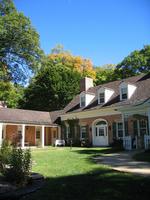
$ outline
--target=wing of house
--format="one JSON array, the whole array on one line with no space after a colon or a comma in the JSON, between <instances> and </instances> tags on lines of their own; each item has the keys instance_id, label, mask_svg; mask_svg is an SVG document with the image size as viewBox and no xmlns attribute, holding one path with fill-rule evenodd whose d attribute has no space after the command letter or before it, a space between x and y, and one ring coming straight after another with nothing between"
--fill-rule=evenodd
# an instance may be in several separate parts
<instances>
[{"instance_id":1,"label":"wing of house","mask_svg":"<svg viewBox=\"0 0 150 200\"><path fill-rule=\"evenodd\" d=\"M133 146L136 148L143 148L145 143L144 139L149 141L150 125L150 74L144 74L132 77L122 80L112 82L93 87L93 81L89 78L85 78L81 81L80 85L81 90L80 94L75 97L64 109L65 113L61 115L61 119L66 126L64 136L67 139L69 136L75 140L87 140L94 146L106 146L110 145L117 139L124 139L124 146L129 149L133 148ZM73 120L77 121L78 118L78 125L76 124L79 128L74 127L74 131L70 131L69 120Z\"/></svg>"}]
</instances>

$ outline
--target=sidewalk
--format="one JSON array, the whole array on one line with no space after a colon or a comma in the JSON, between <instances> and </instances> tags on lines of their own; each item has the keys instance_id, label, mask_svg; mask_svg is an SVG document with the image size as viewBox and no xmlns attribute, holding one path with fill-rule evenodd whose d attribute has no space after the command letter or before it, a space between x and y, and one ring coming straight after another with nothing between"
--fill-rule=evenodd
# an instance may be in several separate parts
<instances>
[{"instance_id":1,"label":"sidewalk","mask_svg":"<svg viewBox=\"0 0 150 200\"><path fill-rule=\"evenodd\" d=\"M132 157L135 153L136 152L119 152L121 153L105 154L103 156L94 158L94 159L98 164L102 164L107 165L111 167L112 167L112 169L124 172L128 172L144 176L150 176L150 163L146 162L142 162L136 161L133 160Z\"/></svg>"}]
</instances>

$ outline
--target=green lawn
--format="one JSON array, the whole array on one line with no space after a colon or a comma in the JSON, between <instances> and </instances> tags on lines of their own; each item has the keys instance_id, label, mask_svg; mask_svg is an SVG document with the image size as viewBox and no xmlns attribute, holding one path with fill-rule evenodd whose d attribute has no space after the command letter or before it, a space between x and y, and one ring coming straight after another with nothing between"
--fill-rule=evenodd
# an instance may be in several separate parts
<instances>
[{"instance_id":1,"label":"green lawn","mask_svg":"<svg viewBox=\"0 0 150 200\"><path fill-rule=\"evenodd\" d=\"M71 150L68 148L49 148L51 149L40 150L42 149L36 150L32 152L34 163L33 170L42 174L45 176L46 180L44 187L35 193L29 195L24 199L35 200L100 200L126 200L130 199L139 200L146 200L150 199L150 179L131 175L129 174L116 172L105 166L94 163L91 158L94 156L100 155L103 153L107 153L111 152L111 149L93 148L74 148Z\"/></svg>"}]
</instances>

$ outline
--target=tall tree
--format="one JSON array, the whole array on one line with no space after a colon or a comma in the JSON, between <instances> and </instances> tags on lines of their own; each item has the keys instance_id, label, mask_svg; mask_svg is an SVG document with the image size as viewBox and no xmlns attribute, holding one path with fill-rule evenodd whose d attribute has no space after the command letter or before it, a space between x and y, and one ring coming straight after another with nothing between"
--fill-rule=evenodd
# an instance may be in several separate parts
<instances>
[{"instance_id":1,"label":"tall tree","mask_svg":"<svg viewBox=\"0 0 150 200\"><path fill-rule=\"evenodd\" d=\"M96 75L96 77L95 84L98 85L108 82L113 81L119 79L119 77L115 72L115 65L111 64L107 64L99 67L95 67Z\"/></svg>"},{"instance_id":2,"label":"tall tree","mask_svg":"<svg viewBox=\"0 0 150 200\"><path fill-rule=\"evenodd\" d=\"M93 65L91 61L89 59L85 59L79 56L73 56L70 52L65 50L63 46L64 45L58 45L52 49L51 54L48 55L48 60L54 65L58 67L64 65L62 66L67 67L73 70L75 70L81 73L82 76L87 76L92 78L95 79L96 75L94 68L93 70Z\"/></svg>"},{"instance_id":3,"label":"tall tree","mask_svg":"<svg viewBox=\"0 0 150 200\"><path fill-rule=\"evenodd\" d=\"M150 71L150 45L145 45L143 49L139 50L137 50L133 51L130 55L124 58L123 61L116 66L116 73L120 74L121 77L124 78L141 73L146 73Z\"/></svg>"},{"instance_id":4,"label":"tall tree","mask_svg":"<svg viewBox=\"0 0 150 200\"><path fill-rule=\"evenodd\" d=\"M28 76L36 70L40 65L41 58L43 54L41 49L40 48L39 40L39 36L35 29L33 28L29 19L29 18L25 17L23 13L18 12L15 7L12 0L0 0L0 80L7 81L12 81L16 83L24 83Z\"/></svg>"},{"instance_id":5,"label":"tall tree","mask_svg":"<svg viewBox=\"0 0 150 200\"><path fill-rule=\"evenodd\" d=\"M73 70L63 65L59 65L59 67L54 65L49 61L46 66L41 69L37 75L33 79L28 87L26 88L24 97L22 102L20 102L20 106L21 108L38 110L50 111L54 110L63 109L72 99L78 92L79 94L79 82L81 78L81 74L75 70Z\"/></svg>"}]
</instances>

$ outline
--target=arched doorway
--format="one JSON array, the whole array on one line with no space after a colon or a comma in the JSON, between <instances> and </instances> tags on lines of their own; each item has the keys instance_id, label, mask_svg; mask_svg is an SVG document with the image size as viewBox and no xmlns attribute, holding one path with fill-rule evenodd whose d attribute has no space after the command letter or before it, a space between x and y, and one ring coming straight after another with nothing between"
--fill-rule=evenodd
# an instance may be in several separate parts
<instances>
[{"instance_id":1,"label":"arched doorway","mask_svg":"<svg viewBox=\"0 0 150 200\"><path fill-rule=\"evenodd\" d=\"M108 128L107 121L103 119L100 119L96 120L93 122L92 129L93 145L94 146L108 146Z\"/></svg>"}]
</instances>

